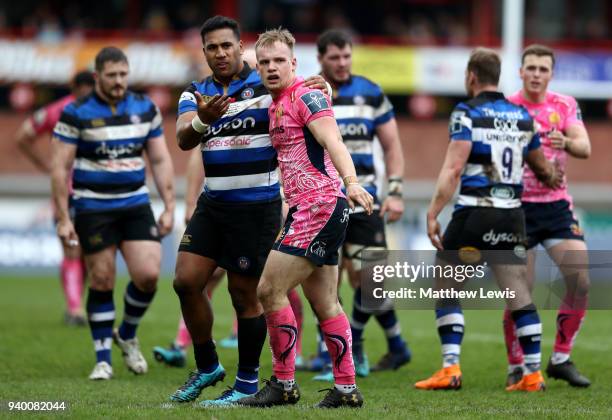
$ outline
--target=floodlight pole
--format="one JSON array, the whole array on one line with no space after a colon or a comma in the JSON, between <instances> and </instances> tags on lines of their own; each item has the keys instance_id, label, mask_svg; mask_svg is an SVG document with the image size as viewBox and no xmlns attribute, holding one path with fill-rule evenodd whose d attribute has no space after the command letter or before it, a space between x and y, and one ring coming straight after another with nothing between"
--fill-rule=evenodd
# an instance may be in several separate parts
<instances>
[{"instance_id":1,"label":"floodlight pole","mask_svg":"<svg viewBox=\"0 0 612 420\"><path fill-rule=\"evenodd\" d=\"M518 70L520 67L520 58L523 46L524 32L524 0L503 0L502 23L502 69L500 85L501 90L508 95L513 93L520 88L520 80L518 76Z\"/></svg>"}]
</instances>

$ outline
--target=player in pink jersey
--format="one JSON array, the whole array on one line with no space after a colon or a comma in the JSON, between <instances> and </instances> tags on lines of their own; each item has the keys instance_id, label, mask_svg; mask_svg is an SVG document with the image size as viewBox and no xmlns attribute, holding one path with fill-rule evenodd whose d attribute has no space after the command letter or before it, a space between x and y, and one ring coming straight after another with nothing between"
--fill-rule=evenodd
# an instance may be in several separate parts
<instances>
[{"instance_id":1,"label":"player in pink jersey","mask_svg":"<svg viewBox=\"0 0 612 420\"><path fill-rule=\"evenodd\" d=\"M355 371L351 352L352 340L349 322L339 303L337 293L338 269L338 250L344 239L349 216L349 205L360 204L370 215L374 198L357 183L355 169L334 118L330 99L320 91L304 87L303 80L295 76L296 60L293 53L294 38L286 29L276 29L261 34L256 44L257 65L262 81L272 96L273 102L269 108L271 141L277 152L285 196L289 206L289 212L284 226L268 257L258 288L258 296L264 309L270 341L274 374L266 386L253 396L238 400L240 405L260 407L265 406L294 404L301 398L295 379L295 364L297 333L296 319L287 298L287 291L300 284L317 317L333 362L335 385L317 406L322 408L349 407L362 407L363 398L355 383ZM342 193L340 176L346 182L346 199Z\"/></svg>"},{"instance_id":2,"label":"player in pink jersey","mask_svg":"<svg viewBox=\"0 0 612 420\"><path fill-rule=\"evenodd\" d=\"M572 199L567 190L567 183L565 179L560 188L552 189L539 182L530 168L525 168L522 201L526 219L528 248L533 249L540 242L562 272L567 287L557 317L557 331L554 349L546 370L549 377L566 380L571 386L588 387L591 383L586 377L580 374L570 359L570 352L585 315L589 286L587 249L582 231L572 211ZM584 159L589 157L591 149L588 134L583 124L579 107L575 98L548 91L548 84L552 78L555 59L552 49L539 45L532 45L523 50L520 74L523 84L522 90L508 98L512 103L525 106L538 125L542 147L546 158L553 161L564 170L568 156ZM521 380L523 357L517 338L515 326L507 309L504 315L504 331L509 363L508 384ZM528 260L531 286L533 289L535 255L532 249Z\"/></svg>"},{"instance_id":3,"label":"player in pink jersey","mask_svg":"<svg viewBox=\"0 0 612 420\"><path fill-rule=\"evenodd\" d=\"M93 75L88 71L83 71L76 74L72 82L72 93L38 110L30 117L23 122L16 135L16 140L19 148L29 160L40 170L46 174L50 174L50 161L48 156L42 148L36 146L36 142L44 135L51 134L65 106L70 103L90 93L94 85ZM61 283L67 307L64 321L69 325L86 325L86 321L82 307L82 298L85 273L85 267L81 257L80 246L71 247L63 246L63 258L60 268Z\"/></svg>"}]
</instances>

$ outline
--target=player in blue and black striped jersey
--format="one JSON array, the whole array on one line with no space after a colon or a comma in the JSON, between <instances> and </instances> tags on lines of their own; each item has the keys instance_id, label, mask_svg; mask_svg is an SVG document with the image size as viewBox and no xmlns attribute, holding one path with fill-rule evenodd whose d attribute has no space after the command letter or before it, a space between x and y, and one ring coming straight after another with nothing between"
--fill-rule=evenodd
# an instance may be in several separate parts
<instances>
[{"instance_id":1,"label":"player in blue and black striped jersey","mask_svg":"<svg viewBox=\"0 0 612 420\"><path fill-rule=\"evenodd\" d=\"M528 163L540 180L553 187L562 181L561 173L546 159L540 148L539 138L534 122L525 108L512 104L497 89L501 67L500 57L492 50L478 48L471 55L467 67L465 80L466 90L471 99L456 106L450 118L450 142L427 215L428 235L433 245L439 250L437 265L489 264L501 290L513 291L506 296L506 304L511 310L525 358L526 374L520 382L507 388L508 391L539 391L544 389L544 381L540 371L540 354L541 325L527 282L525 220L520 199L522 187L523 162ZM436 301L436 323L442 346L443 367L431 377L414 384L417 389L460 389L462 379L459 361L464 328L464 320L459 300L450 297ZM452 196L460 182L460 192L455 211L445 233L441 234L437 217ZM443 293L460 290L463 283L454 279L437 278L435 288Z\"/></svg>"},{"instance_id":2,"label":"player in blue and black striped jersey","mask_svg":"<svg viewBox=\"0 0 612 420\"><path fill-rule=\"evenodd\" d=\"M182 314L192 338L197 370L171 397L172 401L183 402L196 400L203 388L214 384L225 376L225 370L219 362L212 337L213 316L207 296L202 294L216 267L227 269L229 290L238 320L238 370L234 386L215 400L203 401L204 406L232 405L240 398L257 392L259 359L267 332L263 310L255 293L264 264L280 229L281 217L280 185L277 172L277 155L270 142L268 108L272 100L256 71L242 60L243 48L238 23L226 17L216 16L207 20L201 29L204 55L213 74L202 81L191 83L180 97L177 125L177 137L180 149L186 150L201 147L206 182L195 211L189 222L179 247L174 286L181 303ZM323 78L319 77L310 84L325 87Z\"/></svg>"},{"instance_id":3,"label":"player in blue and black striped jersey","mask_svg":"<svg viewBox=\"0 0 612 420\"><path fill-rule=\"evenodd\" d=\"M136 374L147 372L147 364L139 349L136 328L155 294L161 260L160 238L171 231L175 206L172 163L162 131L162 117L158 109L148 97L127 91L128 59L119 48L107 47L98 52L95 61L95 88L93 93L66 106L54 130L52 174L53 195L57 210L57 233L66 246L81 244L91 283L87 300L88 317L96 352L97 363L89 378L95 380L110 379L112 375L111 358L111 343L113 338L121 349L128 368ZM123 322L117 331L112 331L115 315L113 292L115 277L115 262L117 249L121 251L131 276L125 295L125 310ZM165 207L156 224L152 211L145 181L145 164L143 153L147 155L156 185ZM71 207L74 211L74 222L70 217L68 209L68 176L72 177Z\"/></svg>"},{"instance_id":4,"label":"player in blue and black striped jersey","mask_svg":"<svg viewBox=\"0 0 612 420\"><path fill-rule=\"evenodd\" d=\"M387 336L388 352L372 367L373 371L397 369L411 360L410 350L401 335L401 327L390 301L375 311L360 304L362 291L360 284L363 254L386 250L385 221L392 222L399 220L403 214L402 183L404 168L403 154L393 108L380 86L364 77L351 73L352 61L352 41L349 35L340 30L327 30L317 40L318 58L324 78L333 86L333 110L345 144L352 158L360 184L375 198L374 212L368 216L359 205L350 216L343 252L343 265L348 271L350 283L355 290L351 320L353 350L356 372L359 376L367 376L370 370L368 360L363 348L362 337L367 322L373 314ZM375 167L375 158L381 148L387 174L377 173ZM387 195L383 201L382 191L378 191L377 184L386 175L388 182ZM327 368L322 374L315 376L316 380L333 380ZM323 341L319 339L321 357L326 360L327 353L321 350Z\"/></svg>"}]
</instances>

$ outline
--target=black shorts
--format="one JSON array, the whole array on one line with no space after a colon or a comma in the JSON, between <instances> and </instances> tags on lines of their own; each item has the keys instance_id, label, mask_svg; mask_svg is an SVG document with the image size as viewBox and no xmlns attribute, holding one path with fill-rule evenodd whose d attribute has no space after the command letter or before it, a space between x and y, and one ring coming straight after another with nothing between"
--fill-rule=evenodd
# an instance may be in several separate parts
<instances>
[{"instance_id":1,"label":"black shorts","mask_svg":"<svg viewBox=\"0 0 612 420\"><path fill-rule=\"evenodd\" d=\"M535 247L539 243L546 245L544 242L551 239L574 239L584 241L584 234L570 207L570 203L566 200L559 200L554 202L542 203L523 202L522 206L524 211L526 220L527 242L528 249Z\"/></svg>"},{"instance_id":2,"label":"black shorts","mask_svg":"<svg viewBox=\"0 0 612 420\"><path fill-rule=\"evenodd\" d=\"M387 246L386 242L384 218L380 216L380 211L373 211L371 215L367 215L365 211L363 212L355 213L350 215L349 221L346 234L346 243L368 246L385 247Z\"/></svg>"},{"instance_id":3,"label":"black shorts","mask_svg":"<svg viewBox=\"0 0 612 420\"><path fill-rule=\"evenodd\" d=\"M522 208L504 209L484 207L466 207L455 211L449 224L444 234L442 244L445 250L438 253L439 257L449 262L465 264L470 263L479 263L484 261L500 264L526 264L526 239L524 214Z\"/></svg>"},{"instance_id":4,"label":"black shorts","mask_svg":"<svg viewBox=\"0 0 612 420\"><path fill-rule=\"evenodd\" d=\"M119 245L122 241L141 240L160 241L157 225L150 204L140 206L120 209L110 211L77 213L74 218L74 225L84 254L95 253L113 245Z\"/></svg>"},{"instance_id":5,"label":"black shorts","mask_svg":"<svg viewBox=\"0 0 612 420\"><path fill-rule=\"evenodd\" d=\"M259 203L220 203L201 195L198 201L196 209L186 229L179 246L179 252L188 252L213 259L219 266L229 271L254 277L260 276L281 224L281 203L280 199L273 202Z\"/></svg>"},{"instance_id":6,"label":"black shorts","mask_svg":"<svg viewBox=\"0 0 612 420\"><path fill-rule=\"evenodd\" d=\"M331 197L315 204L298 205L289 209L286 221L278 238L274 244L273 249L287 254L305 257L318 266L329 265L338 265L338 251L344 241L349 218L349 207L345 198L339 197Z\"/></svg>"}]
</instances>

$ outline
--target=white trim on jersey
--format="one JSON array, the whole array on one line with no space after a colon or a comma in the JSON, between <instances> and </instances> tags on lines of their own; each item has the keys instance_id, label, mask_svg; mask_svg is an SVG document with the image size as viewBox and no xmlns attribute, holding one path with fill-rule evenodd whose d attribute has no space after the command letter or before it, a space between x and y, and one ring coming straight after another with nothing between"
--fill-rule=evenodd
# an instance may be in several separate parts
<instances>
[{"instance_id":1,"label":"white trim on jersey","mask_svg":"<svg viewBox=\"0 0 612 420\"><path fill-rule=\"evenodd\" d=\"M269 186L279 183L278 172L275 170L268 173L255 174L251 175L230 176L222 177L206 177L205 185L209 190L216 191L251 188Z\"/></svg>"},{"instance_id":2,"label":"white trim on jersey","mask_svg":"<svg viewBox=\"0 0 612 420\"><path fill-rule=\"evenodd\" d=\"M115 126L108 126L84 129L81 132L81 139L85 141L101 141L124 140L136 140L145 137L151 129L152 122L144 122L137 124L130 124Z\"/></svg>"},{"instance_id":3,"label":"white trim on jersey","mask_svg":"<svg viewBox=\"0 0 612 420\"><path fill-rule=\"evenodd\" d=\"M73 192L73 198L76 199L86 198L99 199L115 199L126 198L138 195L147 194L149 191L146 185L144 185L137 190L129 192L116 194L108 193L99 193L86 189L75 189Z\"/></svg>"},{"instance_id":4,"label":"white trim on jersey","mask_svg":"<svg viewBox=\"0 0 612 420\"><path fill-rule=\"evenodd\" d=\"M467 163L464 168L462 175L467 176L474 176L483 175L484 172L484 168L482 164L479 164Z\"/></svg>"},{"instance_id":5,"label":"white trim on jersey","mask_svg":"<svg viewBox=\"0 0 612 420\"><path fill-rule=\"evenodd\" d=\"M362 105L333 105L334 116L336 120L343 119L350 119L361 118L371 120L375 120L375 108L370 105L364 104Z\"/></svg>"},{"instance_id":6,"label":"white trim on jersey","mask_svg":"<svg viewBox=\"0 0 612 420\"><path fill-rule=\"evenodd\" d=\"M512 199L505 199L494 197L481 197L459 194L457 204L461 206L491 207L508 209L521 207L521 200L516 198Z\"/></svg>"},{"instance_id":7,"label":"white trim on jersey","mask_svg":"<svg viewBox=\"0 0 612 420\"><path fill-rule=\"evenodd\" d=\"M141 157L134 157L132 158L112 159L95 161L83 158L78 158L75 160L73 168L78 170L115 173L139 171L145 168L145 160Z\"/></svg>"},{"instance_id":8,"label":"white trim on jersey","mask_svg":"<svg viewBox=\"0 0 612 420\"><path fill-rule=\"evenodd\" d=\"M351 140L344 142L350 154L373 154L373 148L374 140Z\"/></svg>"}]
</instances>

